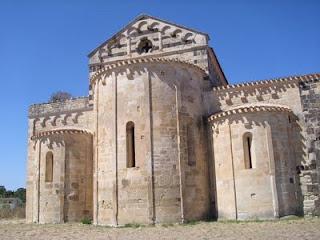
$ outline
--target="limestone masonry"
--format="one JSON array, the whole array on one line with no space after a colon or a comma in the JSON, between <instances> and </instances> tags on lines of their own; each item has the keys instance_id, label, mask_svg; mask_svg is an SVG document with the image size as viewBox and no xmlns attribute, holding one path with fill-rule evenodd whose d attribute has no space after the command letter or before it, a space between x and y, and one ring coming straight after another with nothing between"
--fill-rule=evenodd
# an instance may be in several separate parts
<instances>
[{"instance_id":1,"label":"limestone masonry","mask_svg":"<svg viewBox=\"0 0 320 240\"><path fill-rule=\"evenodd\" d=\"M131 223L151 224L156 223L182 222L209 218L224 219L269 219L292 215L320 215L319 183L320 179L320 74L314 74L232 85L228 83L213 49L208 46L209 36L204 33L146 15L141 15L89 54L89 69L90 75L89 96L60 102L31 105L29 110L27 196L27 222L46 223L61 223L69 221L80 221L85 218L93 219L94 224L116 226Z\"/></svg>"}]
</instances>

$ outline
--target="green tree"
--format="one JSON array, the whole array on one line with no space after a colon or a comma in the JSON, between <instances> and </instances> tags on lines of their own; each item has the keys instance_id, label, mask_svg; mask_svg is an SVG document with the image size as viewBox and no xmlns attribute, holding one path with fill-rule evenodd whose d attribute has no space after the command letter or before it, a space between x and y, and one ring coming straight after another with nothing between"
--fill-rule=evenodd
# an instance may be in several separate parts
<instances>
[{"instance_id":1,"label":"green tree","mask_svg":"<svg viewBox=\"0 0 320 240\"><path fill-rule=\"evenodd\" d=\"M49 101L50 102L63 102L72 98L72 95L70 93L61 91L60 91L53 93L50 98Z\"/></svg>"},{"instance_id":2,"label":"green tree","mask_svg":"<svg viewBox=\"0 0 320 240\"><path fill-rule=\"evenodd\" d=\"M14 197L21 199L24 204L26 201L26 189L24 188L18 188L14 193Z\"/></svg>"},{"instance_id":3,"label":"green tree","mask_svg":"<svg viewBox=\"0 0 320 240\"><path fill-rule=\"evenodd\" d=\"M8 190L7 190L4 197L6 198L10 198L14 197L14 191Z\"/></svg>"},{"instance_id":4,"label":"green tree","mask_svg":"<svg viewBox=\"0 0 320 240\"><path fill-rule=\"evenodd\" d=\"M5 197L6 192L6 188L4 186L0 186L0 198L1 198Z\"/></svg>"}]
</instances>

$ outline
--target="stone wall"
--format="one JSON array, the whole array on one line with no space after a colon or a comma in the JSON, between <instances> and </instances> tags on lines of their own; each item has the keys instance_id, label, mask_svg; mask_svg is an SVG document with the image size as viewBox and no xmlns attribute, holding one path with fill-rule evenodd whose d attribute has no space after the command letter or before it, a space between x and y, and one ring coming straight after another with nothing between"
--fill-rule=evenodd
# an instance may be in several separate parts
<instances>
[{"instance_id":1,"label":"stone wall","mask_svg":"<svg viewBox=\"0 0 320 240\"><path fill-rule=\"evenodd\" d=\"M161 54L161 56L166 55L174 55L176 51L185 50L192 52L191 49L197 47L203 47L208 45L208 35L189 29L166 22L152 17L147 16L138 19L119 32L111 39L107 41L94 50L89 56L89 62L92 70L97 65L106 62L112 62L125 59L138 57L142 55L139 52L139 44L142 39L148 39L152 45L148 52L143 52L144 56L148 57L150 55L155 56ZM206 64L206 62L194 62L201 65Z\"/></svg>"},{"instance_id":2,"label":"stone wall","mask_svg":"<svg viewBox=\"0 0 320 240\"><path fill-rule=\"evenodd\" d=\"M38 139L36 152L39 157L37 161L39 171L36 176L39 186L39 191L35 191L34 197L35 199L34 209L35 221L41 223L61 223L69 221L79 221L86 217L92 218L92 192L92 140L90 135L68 133L65 134L48 136ZM47 157L48 154L52 154L53 166L52 174L53 178L52 181L46 179ZM39 210L39 216L37 212Z\"/></svg>"},{"instance_id":3,"label":"stone wall","mask_svg":"<svg viewBox=\"0 0 320 240\"><path fill-rule=\"evenodd\" d=\"M290 77L271 80L217 87L211 92L206 95L207 110L208 114L223 111L228 111L236 107L247 106L247 107L262 104L268 104L283 105L289 107L293 112L290 127L287 128L290 133L288 146L293 146L291 152L287 153L289 148L284 144L274 143L274 158L283 159L288 153L292 164L287 166L284 161L279 161L277 167L282 172L280 178L284 183L277 186L279 189L293 182L300 184L296 189L296 198L298 206L292 208L284 201L279 200L280 216L287 212L291 212L296 208L296 214L314 215L318 214L318 194L319 170L316 166L319 158L317 154L317 119L319 100L318 92L319 87L317 75L306 75L308 76ZM280 136L276 139L282 139L285 135L281 131L273 133ZM277 147L284 150L276 152ZM296 174L292 174L295 167ZM289 183L284 180L289 178ZM284 209L282 213L280 209Z\"/></svg>"},{"instance_id":4,"label":"stone wall","mask_svg":"<svg viewBox=\"0 0 320 240\"><path fill-rule=\"evenodd\" d=\"M69 128L84 129L93 132L94 130L94 121L92 112L93 106L91 106L88 97L83 97L60 102L38 104L32 105L29 109L29 137L35 135L40 132L51 131L49 130L58 129Z\"/></svg>"},{"instance_id":5,"label":"stone wall","mask_svg":"<svg viewBox=\"0 0 320 240\"><path fill-rule=\"evenodd\" d=\"M96 169L98 169L96 182L98 191L95 206L95 223L102 224L113 224L167 222L178 222L189 219L199 219L207 216L209 205L207 160L205 157L207 149L205 140L206 134L206 129L203 122L202 95L202 89L210 83L203 79L202 73L198 71L164 63L155 64L135 64L127 71L126 67L120 68L106 76L104 81L98 81L94 87L95 111L98 111L97 142ZM126 131L126 124L131 121L134 123L135 133L136 166L132 168L127 168ZM188 147L195 149L192 155L188 157Z\"/></svg>"},{"instance_id":6,"label":"stone wall","mask_svg":"<svg viewBox=\"0 0 320 240\"><path fill-rule=\"evenodd\" d=\"M86 216L93 218L95 225L122 225L128 223L147 223L180 222L211 217L217 212L217 217L234 219L269 218L304 212L311 215L318 214L320 210L319 205L319 154L319 83L307 76L286 78L235 85L228 85L214 52L208 45L209 35L155 18L142 15L89 54L90 85L89 97L78 98L61 102L32 105L29 110L27 181L27 202L26 209L28 222L53 222L76 221ZM244 169L243 133L254 137L252 158L256 160L254 169ZM45 166L46 154L51 150L55 159L53 169L53 182L45 182ZM129 135L134 137L135 165L129 167L128 160L127 139ZM213 132L209 131L207 118L213 114L222 114L220 119L214 125ZM139 53L139 44L147 39L151 42L151 48ZM134 132L127 133L127 123L134 127ZM237 112L240 107L245 112Z\"/></svg>"},{"instance_id":7,"label":"stone wall","mask_svg":"<svg viewBox=\"0 0 320 240\"><path fill-rule=\"evenodd\" d=\"M270 106L263 107L259 106L246 110L241 108L232 110L227 114L211 120L212 127L216 184L217 206L217 219L238 219L273 218L297 213L299 204L297 197L299 193L299 182L295 171L296 161L296 157L294 151L289 143L291 135L297 130L288 120L289 113ZM250 157L252 161L251 167L246 166L246 157L245 136L251 134L251 146Z\"/></svg>"},{"instance_id":8,"label":"stone wall","mask_svg":"<svg viewBox=\"0 0 320 240\"><path fill-rule=\"evenodd\" d=\"M79 111L87 111L93 109L90 105L88 97L80 97L76 98L60 102L45 103L39 104L34 104L30 106L29 111L29 118L37 118L45 116L65 114L70 112Z\"/></svg>"},{"instance_id":9,"label":"stone wall","mask_svg":"<svg viewBox=\"0 0 320 240\"><path fill-rule=\"evenodd\" d=\"M32 105L29 110L28 143L27 184L27 197L26 212L27 222L56 223L63 222L69 219L70 221L79 220L86 215L92 216L92 189L92 173L83 173L89 186L83 187L84 182L80 179L65 179L65 167L69 164L77 167L72 167L73 174L77 174L81 172L79 168L86 172L92 164L92 140L78 136L76 141L72 140L72 134L81 129L88 133L92 132L93 123L92 118L92 108L87 97L69 100L62 102L48 103ZM71 214L69 218L64 215L64 208L68 198L65 194L65 189L70 189L69 184L73 186L80 186L79 193L73 200L77 202L75 205L79 207L76 215ZM54 158L53 177L53 182L45 183L45 165L46 153L52 150ZM86 199L85 206L81 203ZM86 191L85 196L81 191ZM68 132L71 128L73 130ZM62 133L67 135L61 135Z\"/></svg>"},{"instance_id":10,"label":"stone wall","mask_svg":"<svg viewBox=\"0 0 320 240\"><path fill-rule=\"evenodd\" d=\"M304 119L306 144L306 157L305 161L301 164L297 170L300 174L302 186L302 190L304 197L304 204L303 208L305 215L320 215L320 198L319 194L320 172L320 115L319 111L320 107L320 83L319 78L312 81L300 82L301 101L303 109L302 114Z\"/></svg>"}]
</instances>

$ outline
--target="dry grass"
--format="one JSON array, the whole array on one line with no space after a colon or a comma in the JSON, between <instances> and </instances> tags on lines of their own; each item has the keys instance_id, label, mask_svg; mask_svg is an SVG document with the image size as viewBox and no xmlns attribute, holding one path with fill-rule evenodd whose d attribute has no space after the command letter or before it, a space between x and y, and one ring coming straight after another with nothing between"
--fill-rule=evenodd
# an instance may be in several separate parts
<instances>
[{"instance_id":1,"label":"dry grass","mask_svg":"<svg viewBox=\"0 0 320 240\"><path fill-rule=\"evenodd\" d=\"M176 239L224 239L228 240L233 239L237 240L258 239L282 239L299 240L303 239L320 240L320 219L315 218L311 219L297 219L291 220L269 221L235 222L198 222L195 224L177 224L149 226L142 226L130 225L120 228L114 228L82 224L80 223L56 224L46 224L42 225L36 224L25 224L23 220L0 220L0 240L22 240L26 239L41 240L59 240L63 239L68 240L88 240L125 239L129 240L148 239L157 239L155 240L165 239L169 240Z\"/></svg>"},{"instance_id":2,"label":"dry grass","mask_svg":"<svg viewBox=\"0 0 320 240\"><path fill-rule=\"evenodd\" d=\"M4 219L21 218L25 218L25 207L18 207L14 209L4 208L0 209L0 219Z\"/></svg>"}]
</instances>

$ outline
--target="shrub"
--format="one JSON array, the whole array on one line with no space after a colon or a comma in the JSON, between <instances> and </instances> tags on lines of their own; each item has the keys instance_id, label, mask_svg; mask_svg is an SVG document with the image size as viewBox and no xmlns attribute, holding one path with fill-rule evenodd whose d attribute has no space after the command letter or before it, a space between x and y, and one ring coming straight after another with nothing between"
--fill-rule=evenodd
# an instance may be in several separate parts
<instances>
[{"instance_id":1,"label":"shrub","mask_svg":"<svg viewBox=\"0 0 320 240\"><path fill-rule=\"evenodd\" d=\"M49 101L50 102L63 102L72 98L72 95L70 93L61 91L60 91L53 93L50 98Z\"/></svg>"},{"instance_id":2,"label":"shrub","mask_svg":"<svg viewBox=\"0 0 320 240\"><path fill-rule=\"evenodd\" d=\"M81 222L83 224L92 224L92 220L90 218L86 217L82 219Z\"/></svg>"},{"instance_id":3,"label":"shrub","mask_svg":"<svg viewBox=\"0 0 320 240\"><path fill-rule=\"evenodd\" d=\"M0 211L0 218L25 218L25 207L18 207L14 209L6 208L1 208Z\"/></svg>"}]
</instances>

